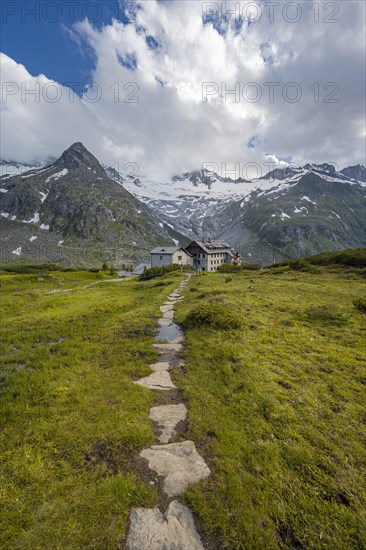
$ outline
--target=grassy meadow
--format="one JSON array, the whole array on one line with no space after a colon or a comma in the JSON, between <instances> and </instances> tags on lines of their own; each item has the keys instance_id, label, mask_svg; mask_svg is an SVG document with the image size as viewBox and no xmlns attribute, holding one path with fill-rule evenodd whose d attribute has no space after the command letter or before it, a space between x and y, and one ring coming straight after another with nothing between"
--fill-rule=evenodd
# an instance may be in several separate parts
<instances>
[{"instance_id":1,"label":"grassy meadow","mask_svg":"<svg viewBox=\"0 0 366 550\"><path fill-rule=\"evenodd\" d=\"M194 277L185 292L185 300L176 305L177 319L185 328L184 371L172 371L172 377L184 395L189 411L187 432L181 436L192 438L211 469L212 476L190 488L183 497L197 514L196 519L209 550L286 549L366 549L366 396L365 315L352 302L364 296L365 280L362 269L321 267L308 272L290 270L287 266L269 270L210 274ZM0 466L0 549L123 549L128 515L132 506L154 507L159 501L155 487L143 482L133 465L134 454L156 441L148 416L150 407L159 403L160 395L135 385L132 380L151 373L148 367L157 357L152 347L160 305L184 277L174 273L146 281L107 282L111 275L85 272L40 274L1 273L0 400L1 405Z\"/></svg>"},{"instance_id":2,"label":"grassy meadow","mask_svg":"<svg viewBox=\"0 0 366 550\"><path fill-rule=\"evenodd\" d=\"M184 375L179 377L179 384L188 402L190 435L211 467L213 476L188 490L186 500L198 514L203 528L213 549L355 549L366 548L366 395L365 314L354 308L353 300L365 296L365 270L334 268L316 268L307 272L295 272L285 268L252 272L243 272L230 275L218 273L198 277L192 281L185 300L177 306L177 320L187 328L184 356L187 363Z\"/></svg>"},{"instance_id":3,"label":"grassy meadow","mask_svg":"<svg viewBox=\"0 0 366 550\"><path fill-rule=\"evenodd\" d=\"M171 274L158 281L140 282L132 280L115 283L102 281L111 277L103 273L76 272L72 273L51 272L43 274L20 274L4 273L0 275L1 309L0 420L1 424L0 449L0 549L30 549L123 548L127 517L132 506L154 506L157 501L156 489L144 483L130 465L134 452L156 441L147 414L156 399L154 393L134 385L132 381L151 372L147 365L158 357L151 346L157 325L152 317L160 315L159 306L182 278Z\"/></svg>"}]
</instances>

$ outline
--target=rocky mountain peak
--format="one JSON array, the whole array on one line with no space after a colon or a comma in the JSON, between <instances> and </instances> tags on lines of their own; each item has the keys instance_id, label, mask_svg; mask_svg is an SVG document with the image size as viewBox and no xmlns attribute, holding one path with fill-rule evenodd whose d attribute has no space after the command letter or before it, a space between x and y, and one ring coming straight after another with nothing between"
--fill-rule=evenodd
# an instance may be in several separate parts
<instances>
[{"instance_id":1,"label":"rocky mountain peak","mask_svg":"<svg viewBox=\"0 0 366 550\"><path fill-rule=\"evenodd\" d=\"M100 172L104 172L104 171L98 160L89 152L81 142L76 142L67 149L63 153L59 159L57 160L55 164L71 171L79 170L87 168Z\"/></svg>"},{"instance_id":2,"label":"rocky mountain peak","mask_svg":"<svg viewBox=\"0 0 366 550\"><path fill-rule=\"evenodd\" d=\"M358 164L356 165L347 167L341 170L341 173L346 176L359 181L365 182L366 180L366 170L365 166Z\"/></svg>"},{"instance_id":3,"label":"rocky mountain peak","mask_svg":"<svg viewBox=\"0 0 366 550\"><path fill-rule=\"evenodd\" d=\"M314 170L324 172L330 174L335 174L336 172L336 168L332 165L327 163L317 164L308 163L303 167L307 170L311 170L310 171Z\"/></svg>"}]
</instances>

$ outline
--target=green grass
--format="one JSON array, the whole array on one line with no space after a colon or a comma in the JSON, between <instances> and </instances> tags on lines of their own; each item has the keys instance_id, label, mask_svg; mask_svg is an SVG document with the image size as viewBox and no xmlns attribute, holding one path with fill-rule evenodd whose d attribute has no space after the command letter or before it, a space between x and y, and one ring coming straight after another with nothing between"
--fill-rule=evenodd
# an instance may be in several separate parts
<instances>
[{"instance_id":1,"label":"green grass","mask_svg":"<svg viewBox=\"0 0 366 550\"><path fill-rule=\"evenodd\" d=\"M315 273L292 270L285 266L258 272L211 274L193 279L177 307L177 319L186 326L185 371L171 373L189 403L189 434L213 471L210 477L189 489L184 497L198 514L211 549L366 549L366 420L365 315L353 303L363 303L365 285L361 270L319 267ZM123 548L129 510L134 506L154 507L158 501L155 488L143 483L132 463L136 452L156 441L148 416L150 407L158 402L159 396L132 383L150 372L147 365L157 360L152 344L159 307L182 278L176 273L149 281L108 282L108 273L73 272L63 273L53 271L26 274L0 273L2 316L0 346L1 453L0 458L0 549L40 549Z\"/></svg>"},{"instance_id":2,"label":"green grass","mask_svg":"<svg viewBox=\"0 0 366 550\"><path fill-rule=\"evenodd\" d=\"M233 273L230 281L224 274L217 273L194 279L184 301L177 305L177 320L187 326L184 356L187 363L185 375L175 378L188 401L190 434L212 469L211 477L190 488L186 494L187 500L199 515L205 532L215 549L355 549L366 548L366 396L365 315L354 307L353 302L364 295L365 282L358 270L309 273L280 268L256 273ZM189 322L196 314L198 302L202 311L217 312L218 320L224 308L242 319L242 329L222 330L212 318L199 326Z\"/></svg>"},{"instance_id":3,"label":"green grass","mask_svg":"<svg viewBox=\"0 0 366 550\"><path fill-rule=\"evenodd\" d=\"M0 548L27 549L123 548L127 517L132 506L154 506L158 502L155 489L143 483L130 464L135 452L155 441L148 413L156 398L153 393L133 384L133 379L150 373L148 364L154 362L157 356L152 345L156 323L152 317L161 315L158 307L182 278L174 275L165 276L159 283L127 281L117 283L107 282L110 277L103 273L75 272L69 273L54 272L38 274L0 274L2 311L0 343L1 357L0 369L1 437L0 473L1 501ZM88 288L82 288L96 282L101 283Z\"/></svg>"}]
</instances>

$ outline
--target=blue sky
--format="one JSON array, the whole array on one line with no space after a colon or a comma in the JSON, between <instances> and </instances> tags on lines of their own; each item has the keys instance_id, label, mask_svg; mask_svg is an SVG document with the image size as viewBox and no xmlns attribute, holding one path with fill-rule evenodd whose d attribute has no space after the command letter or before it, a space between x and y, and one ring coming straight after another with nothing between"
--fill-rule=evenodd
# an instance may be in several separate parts
<instances>
[{"instance_id":1,"label":"blue sky","mask_svg":"<svg viewBox=\"0 0 366 550\"><path fill-rule=\"evenodd\" d=\"M111 23L113 17L123 22L127 22L118 0L110 0L74 1L72 7L64 0L55 0L43 2L37 0L15 1L2 3L1 36L1 51L19 63L23 64L32 75L44 74L49 78L63 84L69 82L77 82L81 84L73 89L80 95L84 86L92 80L91 76L95 65L95 56L93 50L84 42L81 49L70 37L73 25L86 17L98 28Z\"/></svg>"},{"instance_id":2,"label":"blue sky","mask_svg":"<svg viewBox=\"0 0 366 550\"><path fill-rule=\"evenodd\" d=\"M2 0L1 61L2 80L9 85L1 105L1 158L28 162L58 155L75 141L80 141L105 164L138 164L141 172L158 178L200 168L205 163L234 165L257 164L268 172L268 158L275 163L330 162L342 167L364 162L365 131L364 80L365 52L365 0L339 1L336 18L329 22L329 13L324 11L324 2L317 21L308 0L296 0L301 7L301 17L294 24L282 12L283 3L278 3L273 20L261 0L240 0L240 6L256 4L263 7L262 16L252 23L242 16L220 16L221 0L213 3L216 13L205 18L202 9L207 3L196 0L149 0L140 2L135 18L126 19L119 0ZM50 86L57 89L60 98L54 102L43 93ZM27 90L39 86L41 94L37 102ZM96 102L90 100L96 87L87 87L92 83L99 87L100 94ZM300 91L299 101L292 101L294 84ZM76 95L64 84L77 82ZM207 82L213 91L203 100ZM258 100L254 100L253 84L259 91ZM271 98L268 85L273 86Z\"/></svg>"}]
</instances>

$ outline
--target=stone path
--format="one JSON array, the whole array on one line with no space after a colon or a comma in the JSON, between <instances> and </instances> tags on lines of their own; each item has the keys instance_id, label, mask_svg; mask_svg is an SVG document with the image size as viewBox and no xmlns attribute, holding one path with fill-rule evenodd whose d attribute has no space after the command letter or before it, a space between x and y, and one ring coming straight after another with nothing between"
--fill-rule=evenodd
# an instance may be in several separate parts
<instances>
[{"instance_id":1,"label":"stone path","mask_svg":"<svg viewBox=\"0 0 366 550\"><path fill-rule=\"evenodd\" d=\"M140 452L140 456L147 460L149 469L157 474L163 481L162 486L166 497L171 500L164 514L158 509L134 508L131 512L129 530L127 541L127 550L205 550L195 527L192 514L188 507L180 503L176 498L180 494L191 484L210 475L210 469L197 451L192 441L176 442L172 441L177 435L177 426L187 417L187 409L183 403L169 404L150 408L150 418L155 424L159 433L158 438L160 445L154 445ZM162 391L177 390L171 378L169 372L172 368L179 368L184 363L177 358L182 348L181 341L183 337L178 337L168 343L157 343L152 345L162 357L162 361L149 365L153 372L135 383L151 390ZM160 308L163 315L159 322L162 331L167 327L180 329L174 323L174 304L184 298L180 293L187 286L187 281L183 281Z\"/></svg>"}]
</instances>

